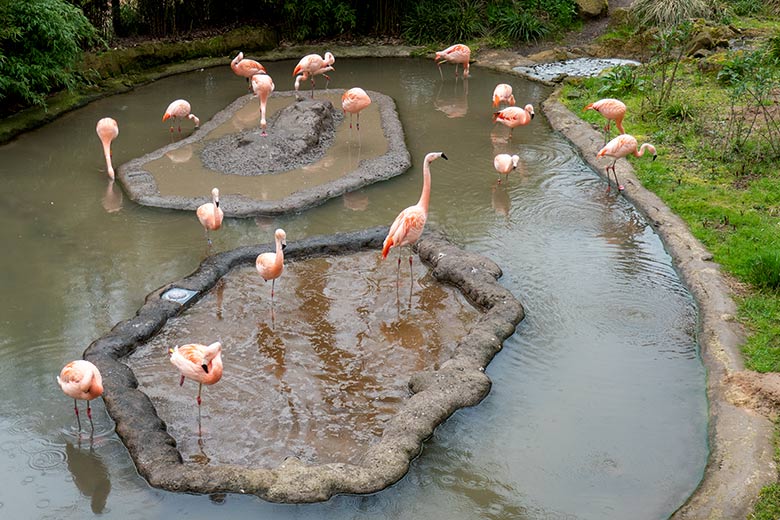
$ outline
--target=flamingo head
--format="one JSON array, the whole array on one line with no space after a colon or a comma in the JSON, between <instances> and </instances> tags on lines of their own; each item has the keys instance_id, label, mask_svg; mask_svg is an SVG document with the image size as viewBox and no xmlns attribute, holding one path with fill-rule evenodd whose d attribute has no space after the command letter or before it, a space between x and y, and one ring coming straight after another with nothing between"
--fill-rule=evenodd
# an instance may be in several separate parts
<instances>
[{"instance_id":1,"label":"flamingo head","mask_svg":"<svg viewBox=\"0 0 780 520\"><path fill-rule=\"evenodd\" d=\"M511 156L513 167L515 170L518 166L519 162L519 156L517 155L513 155Z\"/></svg>"},{"instance_id":2,"label":"flamingo head","mask_svg":"<svg viewBox=\"0 0 780 520\"><path fill-rule=\"evenodd\" d=\"M499 112L494 112L492 116L492 122L495 123L500 118L501 114L500 110Z\"/></svg>"},{"instance_id":3,"label":"flamingo head","mask_svg":"<svg viewBox=\"0 0 780 520\"><path fill-rule=\"evenodd\" d=\"M535 114L533 106L531 104L527 104L524 108L524 109L531 117L531 119L533 119Z\"/></svg>"},{"instance_id":4,"label":"flamingo head","mask_svg":"<svg viewBox=\"0 0 780 520\"><path fill-rule=\"evenodd\" d=\"M294 69L292 76L294 77L301 73L302 71L302 67L299 63Z\"/></svg>"},{"instance_id":5,"label":"flamingo head","mask_svg":"<svg viewBox=\"0 0 780 520\"><path fill-rule=\"evenodd\" d=\"M219 191L217 187L213 188L211 192L212 196L212 200L215 206L219 208Z\"/></svg>"},{"instance_id":6,"label":"flamingo head","mask_svg":"<svg viewBox=\"0 0 780 520\"><path fill-rule=\"evenodd\" d=\"M329 51L325 53L324 57L324 61L326 65L331 65L335 62L335 58L333 54ZM332 69L330 70L334 70L336 69Z\"/></svg>"},{"instance_id":7,"label":"flamingo head","mask_svg":"<svg viewBox=\"0 0 780 520\"><path fill-rule=\"evenodd\" d=\"M243 53L244 52L239 52L235 58L232 61L233 64L236 64L242 60L244 56Z\"/></svg>"},{"instance_id":8,"label":"flamingo head","mask_svg":"<svg viewBox=\"0 0 780 520\"><path fill-rule=\"evenodd\" d=\"M286 240L286 234L284 230L280 228L275 231L275 239L280 243L283 250L285 249L287 245Z\"/></svg>"},{"instance_id":9,"label":"flamingo head","mask_svg":"<svg viewBox=\"0 0 780 520\"><path fill-rule=\"evenodd\" d=\"M444 160L448 160L447 156L442 152L431 152L426 155L425 160L426 163L430 163L440 157L446 159Z\"/></svg>"},{"instance_id":10,"label":"flamingo head","mask_svg":"<svg viewBox=\"0 0 780 520\"><path fill-rule=\"evenodd\" d=\"M594 109L594 103L590 103L583 108L583 112L592 109Z\"/></svg>"}]
</instances>

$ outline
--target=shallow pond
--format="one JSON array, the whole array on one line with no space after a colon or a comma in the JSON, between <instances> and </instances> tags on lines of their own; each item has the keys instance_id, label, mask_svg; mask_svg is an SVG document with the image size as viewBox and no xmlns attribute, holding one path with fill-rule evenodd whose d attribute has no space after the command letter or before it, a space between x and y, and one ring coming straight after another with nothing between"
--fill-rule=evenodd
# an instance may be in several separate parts
<instances>
[{"instance_id":1,"label":"shallow pond","mask_svg":"<svg viewBox=\"0 0 780 520\"><path fill-rule=\"evenodd\" d=\"M161 80L132 92L95 102L0 148L2 243L0 294L0 342L5 361L0 366L0 518L83 518L102 512L113 518L210 517L222 513L234 518L593 518L666 518L698 485L707 458L705 375L695 347L695 309L660 242L645 220L624 199L605 193L605 185L562 137L552 133L539 108L549 91L545 87L475 67L468 82L456 81L447 65L443 82L432 60L337 60L333 88L363 87L395 98L414 165L408 173L297 215L274 219L229 220L214 236L215 250L269 241L276 226L285 228L289 242L310 235L389 224L400 210L419 199L422 157L429 151L445 151L451 160L434 163L430 223L463 247L486 254L504 268L503 282L526 306L527 316L487 370L494 384L490 395L478 406L462 410L438 428L405 478L386 491L363 497L337 497L326 503L296 506L269 504L253 497L183 495L152 489L137 473L100 401L95 402L96 436L91 450L85 438L78 449L71 401L61 394L54 377L66 361L78 358L91 341L134 313L147 293L194 270L206 252L203 231L192 213L141 207L130 202L108 183L94 123L106 115L118 120L121 132L113 147L115 166L169 143L172 138L161 116L170 101L183 96L203 122L247 90L227 65ZM519 104L534 103L538 117L507 141L507 128L491 126L491 90L499 81L512 83ZM491 163L495 152L519 153L522 166L499 186ZM279 90L291 88L293 62L265 63ZM394 260L382 266L394 271Z\"/></svg>"}]
</instances>

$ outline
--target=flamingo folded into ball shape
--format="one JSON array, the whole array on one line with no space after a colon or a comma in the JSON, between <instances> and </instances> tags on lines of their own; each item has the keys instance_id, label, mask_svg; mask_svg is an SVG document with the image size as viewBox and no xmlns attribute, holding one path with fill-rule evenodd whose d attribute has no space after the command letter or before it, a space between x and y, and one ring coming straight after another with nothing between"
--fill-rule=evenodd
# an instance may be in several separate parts
<instances>
[{"instance_id":1,"label":"flamingo folded into ball shape","mask_svg":"<svg viewBox=\"0 0 780 520\"><path fill-rule=\"evenodd\" d=\"M508 84L503 83L497 85L494 90L493 95L493 107L498 108L501 102L503 102L511 106L515 106L515 99L513 95L513 91L512 87Z\"/></svg>"},{"instance_id":2,"label":"flamingo folded into ball shape","mask_svg":"<svg viewBox=\"0 0 780 520\"><path fill-rule=\"evenodd\" d=\"M261 111L261 120L260 122L263 136L267 135L266 130L267 125L266 118L266 111L268 99L275 88L272 78L265 74L256 74L251 77L251 83L254 94L258 97Z\"/></svg>"},{"instance_id":3,"label":"flamingo folded into ball shape","mask_svg":"<svg viewBox=\"0 0 780 520\"><path fill-rule=\"evenodd\" d=\"M191 113L191 106L189 102L183 99L177 99L169 104L161 120L164 122L172 118L174 122L179 122L178 130L181 134L181 120L186 119L193 120L195 128L199 127L199 119L195 115ZM173 132L173 126L171 126L169 131Z\"/></svg>"},{"instance_id":4,"label":"flamingo folded into ball shape","mask_svg":"<svg viewBox=\"0 0 780 520\"><path fill-rule=\"evenodd\" d=\"M594 110L606 118L607 122L604 128L605 132L605 145L607 142L611 128L611 122L614 121L620 133L625 134L622 123L626 113L626 105L619 100L611 98L605 98L589 104L584 107L582 111Z\"/></svg>"},{"instance_id":5,"label":"flamingo folded into ball shape","mask_svg":"<svg viewBox=\"0 0 780 520\"><path fill-rule=\"evenodd\" d=\"M219 206L219 191L216 187L211 190L212 198L212 202L203 204L198 207L196 211L196 214L201 224L204 228L208 244L211 245L211 240L209 237L209 231L215 231L221 228L224 215L223 211Z\"/></svg>"},{"instance_id":6,"label":"flamingo folded into ball shape","mask_svg":"<svg viewBox=\"0 0 780 520\"><path fill-rule=\"evenodd\" d=\"M274 253L263 253L257 256L256 261L256 269L264 281L272 280L271 298L273 303L275 279L279 278L283 272L284 262L284 256L283 251L286 247L286 232L282 229L277 229L274 234L276 247Z\"/></svg>"},{"instance_id":7,"label":"flamingo folded into ball shape","mask_svg":"<svg viewBox=\"0 0 780 520\"><path fill-rule=\"evenodd\" d=\"M609 157L614 158L613 162L605 168L608 183L607 192L611 189L609 173L611 169L615 179L615 183L619 191L624 191L624 186L619 183L615 169L615 165L618 159L627 157L629 155L633 155L637 157L642 157L647 150L653 155L653 161L657 156L656 148L652 144L644 143L639 148L637 139L629 134L622 134L613 139L609 142L597 153L597 157Z\"/></svg>"},{"instance_id":8,"label":"flamingo folded into ball shape","mask_svg":"<svg viewBox=\"0 0 780 520\"><path fill-rule=\"evenodd\" d=\"M245 59L243 52L239 52L235 58L231 62L231 68L236 75L247 78L248 81L253 76L257 74L266 74L266 70L264 66L255 60Z\"/></svg>"},{"instance_id":9,"label":"flamingo folded into ball shape","mask_svg":"<svg viewBox=\"0 0 780 520\"><path fill-rule=\"evenodd\" d=\"M213 385L221 379L223 372L223 364L221 354L223 345L219 342L215 342L207 346L202 344L186 344L169 350L171 363L178 369L181 375L180 386L184 383L185 378L190 379L199 383L197 403L201 407L201 397L202 385Z\"/></svg>"},{"instance_id":10,"label":"flamingo folded into ball shape","mask_svg":"<svg viewBox=\"0 0 780 520\"><path fill-rule=\"evenodd\" d=\"M119 135L118 123L112 118L106 117L99 120L96 126L96 132L102 144L106 163L108 176L113 180L115 178L115 174L112 162L111 142Z\"/></svg>"},{"instance_id":11,"label":"flamingo folded into ball shape","mask_svg":"<svg viewBox=\"0 0 780 520\"><path fill-rule=\"evenodd\" d=\"M312 86L311 96L314 96L315 81L314 76L321 74L326 78L326 90L331 77L325 73L336 69L332 66L336 59L331 52L326 52L324 57L317 54L310 54L303 57L295 67L292 75L296 78L294 87L295 91L299 91L300 81L310 79Z\"/></svg>"},{"instance_id":12,"label":"flamingo folded into ball shape","mask_svg":"<svg viewBox=\"0 0 780 520\"><path fill-rule=\"evenodd\" d=\"M458 64L463 64L463 78L469 78L469 64L471 51L469 47L463 44L455 44L441 51L435 52L435 62L439 68L440 74L443 80L443 74L441 70L441 64L445 62L454 63L455 65L455 76L457 77Z\"/></svg>"},{"instance_id":13,"label":"flamingo folded into ball shape","mask_svg":"<svg viewBox=\"0 0 780 520\"><path fill-rule=\"evenodd\" d=\"M519 161L519 155L499 154L494 157L494 167L497 172L506 176L512 171L517 168ZM499 183L501 182L501 178L499 176Z\"/></svg>"},{"instance_id":14,"label":"flamingo folded into ball shape","mask_svg":"<svg viewBox=\"0 0 780 520\"><path fill-rule=\"evenodd\" d=\"M359 120L360 112L366 108L371 104L371 100L367 93L362 88L354 87L345 92L342 96L342 107L344 111L350 114L350 130L352 127L352 118L353 114L356 114L356 127L359 131Z\"/></svg>"},{"instance_id":15,"label":"flamingo folded into ball shape","mask_svg":"<svg viewBox=\"0 0 780 520\"><path fill-rule=\"evenodd\" d=\"M103 390L102 377L100 372L94 364L85 360L75 360L65 365L56 379L63 392L68 396L74 399L74 409L80 433L81 427L77 402L81 400L87 401L87 414L94 433L94 426L91 413L90 401L99 397L103 394Z\"/></svg>"},{"instance_id":16,"label":"flamingo folded into ball shape","mask_svg":"<svg viewBox=\"0 0 780 520\"><path fill-rule=\"evenodd\" d=\"M493 123L500 123L510 128L510 136L511 138L513 129L520 126L528 125L534 117L534 110L532 104L528 104L523 108L512 106L506 108L500 111L493 113Z\"/></svg>"}]
</instances>

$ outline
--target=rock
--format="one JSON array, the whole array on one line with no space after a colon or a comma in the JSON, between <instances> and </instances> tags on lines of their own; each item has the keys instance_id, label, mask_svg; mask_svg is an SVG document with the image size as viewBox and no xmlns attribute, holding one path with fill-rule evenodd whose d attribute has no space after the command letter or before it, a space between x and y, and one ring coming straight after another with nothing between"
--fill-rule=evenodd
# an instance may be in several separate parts
<instances>
[{"instance_id":1,"label":"rock","mask_svg":"<svg viewBox=\"0 0 780 520\"><path fill-rule=\"evenodd\" d=\"M609 14L608 28L615 29L623 26L630 25L631 21L631 15L628 9L622 8L614 8Z\"/></svg>"},{"instance_id":2,"label":"rock","mask_svg":"<svg viewBox=\"0 0 780 520\"><path fill-rule=\"evenodd\" d=\"M608 10L608 0L576 0L579 10L580 16L585 19L590 18L597 18L606 15Z\"/></svg>"}]
</instances>

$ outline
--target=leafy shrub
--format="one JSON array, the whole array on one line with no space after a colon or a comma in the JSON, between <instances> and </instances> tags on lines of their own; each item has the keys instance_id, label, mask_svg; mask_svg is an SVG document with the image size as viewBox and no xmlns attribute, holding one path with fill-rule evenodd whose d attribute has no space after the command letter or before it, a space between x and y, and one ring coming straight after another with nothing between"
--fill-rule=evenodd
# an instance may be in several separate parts
<instances>
[{"instance_id":1,"label":"leafy shrub","mask_svg":"<svg viewBox=\"0 0 780 520\"><path fill-rule=\"evenodd\" d=\"M327 38L349 33L356 27L356 11L347 0L285 0L283 7L283 11L285 15L285 36L300 41L310 39Z\"/></svg>"},{"instance_id":2,"label":"leafy shrub","mask_svg":"<svg viewBox=\"0 0 780 520\"><path fill-rule=\"evenodd\" d=\"M693 119L694 113L694 109L690 104L683 102L671 102L664 108L663 113L666 118L670 120L684 121Z\"/></svg>"},{"instance_id":3,"label":"leafy shrub","mask_svg":"<svg viewBox=\"0 0 780 520\"><path fill-rule=\"evenodd\" d=\"M6 109L21 103L43 105L47 93L63 87L72 88L79 78L73 69L81 55L82 46L96 42L98 33L79 9L61 0L0 1L0 101Z\"/></svg>"},{"instance_id":4,"label":"leafy shrub","mask_svg":"<svg viewBox=\"0 0 780 520\"><path fill-rule=\"evenodd\" d=\"M509 5L498 9L489 17L494 33L514 42L521 42L534 41L547 35L549 30L542 20L530 12L517 5Z\"/></svg>"},{"instance_id":5,"label":"leafy shrub","mask_svg":"<svg viewBox=\"0 0 780 520\"><path fill-rule=\"evenodd\" d=\"M602 86L597 90L599 94L604 97L616 97L633 92L635 90L641 90L643 84L643 80L639 78L634 66L626 65L619 65L610 69L606 74L601 77Z\"/></svg>"}]
</instances>

